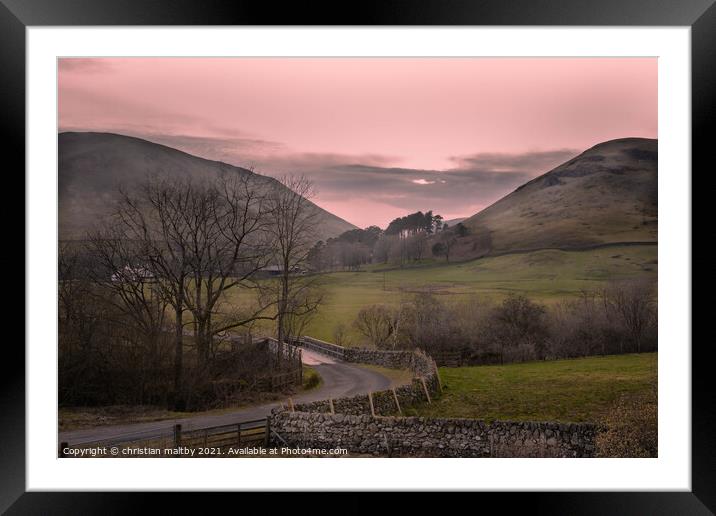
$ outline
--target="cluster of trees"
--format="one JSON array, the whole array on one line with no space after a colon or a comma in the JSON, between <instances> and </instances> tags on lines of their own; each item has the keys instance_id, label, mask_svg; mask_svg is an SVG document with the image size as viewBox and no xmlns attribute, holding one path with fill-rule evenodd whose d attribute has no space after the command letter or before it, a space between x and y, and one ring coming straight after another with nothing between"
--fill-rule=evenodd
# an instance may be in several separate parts
<instances>
[{"instance_id":1,"label":"cluster of trees","mask_svg":"<svg viewBox=\"0 0 716 516\"><path fill-rule=\"evenodd\" d=\"M338 237L318 242L311 250L310 263L314 271L359 270L362 265L373 263L388 263L400 266L410 262L419 261L431 256L444 257L449 262L452 249L458 239L468 234L468 228L461 223L449 228L443 222L442 216L436 215L431 211L425 213L419 211L403 217L393 219L384 231L375 226L347 231Z\"/></svg>"},{"instance_id":2,"label":"cluster of trees","mask_svg":"<svg viewBox=\"0 0 716 516\"><path fill-rule=\"evenodd\" d=\"M255 175L229 173L210 179L194 180L153 176L131 190L121 190L115 216L106 226L89 236L84 245L62 250L60 258L60 383L66 393L81 384L79 371L116 376L123 367L142 369L153 382L164 382L167 364L171 363L171 399L175 409L183 409L191 387L186 383L187 375L199 382L209 379L212 361L223 339L232 333L246 331L260 321L274 321L279 341L290 337L302 318L315 312L322 298L313 278L292 273L306 264L313 243L317 212L310 202L311 184L303 178L285 177L279 181ZM280 272L268 280L263 273L270 266ZM108 380L102 388L110 389L119 384ZM190 362L185 364L185 351L188 347ZM229 296L242 301L228 303Z\"/></svg>"},{"instance_id":3,"label":"cluster of trees","mask_svg":"<svg viewBox=\"0 0 716 516\"><path fill-rule=\"evenodd\" d=\"M431 234L440 230L443 225L443 218L439 215L433 215L432 211L425 212L419 211L403 217L397 218L390 222L385 231L385 235L401 235L405 236L414 235L418 233L424 233Z\"/></svg>"},{"instance_id":4,"label":"cluster of trees","mask_svg":"<svg viewBox=\"0 0 716 516\"><path fill-rule=\"evenodd\" d=\"M373 346L386 349L408 349L419 348L434 354L446 351L460 351L466 363L481 364L564 358L593 355L652 351L657 349L657 321L653 285L639 282L619 282L595 292L584 292L578 299L564 302L548 308L523 296L510 295L501 303L496 305L473 298L466 301L446 302L429 293L421 293L397 306L375 305L361 309L354 322L355 328Z\"/></svg>"},{"instance_id":5,"label":"cluster of trees","mask_svg":"<svg viewBox=\"0 0 716 516\"><path fill-rule=\"evenodd\" d=\"M147 404L166 402L168 392L165 386L172 380L167 357L171 354L172 344L169 336L159 331L152 337L153 330L134 322L134 314L128 313L122 300L98 282L90 281L88 273L93 270L85 255L70 246L61 246L59 260L59 352L58 356L59 378L59 399L61 404L107 404L118 403ZM160 309L164 304L151 289L146 289L146 314L164 319Z\"/></svg>"},{"instance_id":6,"label":"cluster of trees","mask_svg":"<svg viewBox=\"0 0 716 516\"><path fill-rule=\"evenodd\" d=\"M457 243L459 238L466 237L469 233L468 227L461 223L457 223L454 228L449 228L445 225L437 240L433 245L431 249L433 256L443 256L449 263L452 250Z\"/></svg>"},{"instance_id":7,"label":"cluster of trees","mask_svg":"<svg viewBox=\"0 0 716 516\"><path fill-rule=\"evenodd\" d=\"M378 226L371 226L365 229L357 229L346 231L337 237L317 242L310 251L309 262L314 270L318 271L335 270L358 270L360 266L371 262L374 249L383 232Z\"/></svg>"}]
</instances>

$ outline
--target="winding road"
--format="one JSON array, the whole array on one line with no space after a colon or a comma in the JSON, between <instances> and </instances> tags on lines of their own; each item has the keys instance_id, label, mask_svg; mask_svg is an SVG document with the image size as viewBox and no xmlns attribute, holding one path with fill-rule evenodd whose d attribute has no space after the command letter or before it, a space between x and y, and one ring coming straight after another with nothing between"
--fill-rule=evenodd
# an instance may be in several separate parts
<instances>
[{"instance_id":1,"label":"winding road","mask_svg":"<svg viewBox=\"0 0 716 516\"><path fill-rule=\"evenodd\" d=\"M121 425L109 425L59 432L59 442L66 442L71 445L86 444L101 441L109 441L118 443L171 434L175 424L181 424L184 431L260 419L265 417L280 403L273 403L247 407L219 414L208 414L176 419L167 419L159 421ZM304 348L302 351L303 363L315 369L323 379L320 388L293 396L294 403L299 403L364 394L389 388L392 381L380 373L332 358Z\"/></svg>"}]
</instances>

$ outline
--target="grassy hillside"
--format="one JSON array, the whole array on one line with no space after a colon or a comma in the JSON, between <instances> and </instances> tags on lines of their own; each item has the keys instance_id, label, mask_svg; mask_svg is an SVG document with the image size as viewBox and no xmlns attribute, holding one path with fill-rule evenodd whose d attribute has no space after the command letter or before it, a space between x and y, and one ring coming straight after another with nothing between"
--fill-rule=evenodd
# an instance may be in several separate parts
<instances>
[{"instance_id":1,"label":"grassy hillside","mask_svg":"<svg viewBox=\"0 0 716 516\"><path fill-rule=\"evenodd\" d=\"M607 281L623 278L657 278L657 247L652 245L637 246L616 246L584 251L547 250L493 257L453 264L437 262L419 267L372 272L346 272L327 274L322 277L325 291L325 298L318 314L308 327L308 333L318 338L332 340L335 328L341 324L345 325L354 345L361 339L351 325L360 308L373 304L397 304L403 296L410 296L419 291L430 291L438 295L468 296L475 294L498 301L510 293L522 293L535 300L548 303L578 295L581 290L590 290L604 286Z\"/></svg>"},{"instance_id":2,"label":"grassy hillside","mask_svg":"<svg viewBox=\"0 0 716 516\"><path fill-rule=\"evenodd\" d=\"M95 224L112 211L117 188L121 185L128 186L136 185L151 174L164 174L181 177L206 178L214 177L221 172L232 172L240 174L253 174L249 170L223 163L200 158L169 147L137 138L107 133L77 133L67 132L58 135L58 154L59 240L81 239ZM315 205L319 215L319 238L323 239L336 236L356 227ZM272 178L256 175L261 181L274 182Z\"/></svg>"},{"instance_id":3,"label":"grassy hillside","mask_svg":"<svg viewBox=\"0 0 716 516\"><path fill-rule=\"evenodd\" d=\"M599 144L551 171L525 184L487 208L463 222L472 234L460 240L454 252L455 259L465 259L508 251L553 248L569 249L614 242L657 242L657 168L658 150L657 139L625 138Z\"/></svg>"},{"instance_id":4,"label":"grassy hillside","mask_svg":"<svg viewBox=\"0 0 716 516\"><path fill-rule=\"evenodd\" d=\"M439 368L444 387L443 394L438 400L410 410L411 415L434 417L464 417L484 419L578 422L597 421L609 411L615 401L622 395L637 395L657 386L657 353L602 356L576 359L491 366L453 368Z\"/></svg>"}]
</instances>

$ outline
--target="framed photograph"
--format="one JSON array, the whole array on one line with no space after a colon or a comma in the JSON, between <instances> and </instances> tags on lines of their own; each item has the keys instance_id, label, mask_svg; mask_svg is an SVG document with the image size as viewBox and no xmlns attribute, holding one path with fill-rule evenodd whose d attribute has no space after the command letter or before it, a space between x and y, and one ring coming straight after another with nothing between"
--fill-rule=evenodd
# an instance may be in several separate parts
<instances>
[{"instance_id":1,"label":"framed photograph","mask_svg":"<svg viewBox=\"0 0 716 516\"><path fill-rule=\"evenodd\" d=\"M664 3L638 0L594 6L588 2L380 2L348 17L332 7L282 11L238 3L94 3L3 0L0 11L7 152L26 170L26 346L5 372L2 505L10 514L123 511L116 495L68 493L80 491L530 491L516 503L538 504L545 512L710 513L714 510L713 386L708 382L709 347L692 346L692 170L705 167L713 109L716 8L710 0Z\"/></svg>"}]
</instances>

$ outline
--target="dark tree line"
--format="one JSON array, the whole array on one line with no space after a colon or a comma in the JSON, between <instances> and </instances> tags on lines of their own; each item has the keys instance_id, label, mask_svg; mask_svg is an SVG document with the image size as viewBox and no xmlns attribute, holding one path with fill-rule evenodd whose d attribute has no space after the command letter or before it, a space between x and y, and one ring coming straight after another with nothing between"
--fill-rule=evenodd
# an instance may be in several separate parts
<instances>
[{"instance_id":1,"label":"dark tree line","mask_svg":"<svg viewBox=\"0 0 716 516\"><path fill-rule=\"evenodd\" d=\"M597 291L583 292L579 298L548 307L520 295L510 295L498 305L475 298L462 301L444 302L432 294L424 293L403 301L399 306L374 305L363 308L355 319L354 326L370 345L386 349L422 349L437 356L446 351L461 353L464 364L494 364L606 354L614 354L653 351L657 350L657 309L653 284L641 282L626 281L614 283Z\"/></svg>"},{"instance_id":2,"label":"dark tree line","mask_svg":"<svg viewBox=\"0 0 716 516\"><path fill-rule=\"evenodd\" d=\"M461 223L449 228L443 222L442 216L434 215L432 211L425 212L419 211L403 217L393 219L384 231L375 226L347 231L337 237L318 242L310 251L309 262L313 271L358 270L364 265L372 263L388 263L400 266L413 262L417 262L432 257L444 257L446 261L450 260L451 252L459 238L465 237L469 232L467 227Z\"/></svg>"},{"instance_id":3,"label":"dark tree line","mask_svg":"<svg viewBox=\"0 0 716 516\"><path fill-rule=\"evenodd\" d=\"M420 232L431 234L438 231L442 228L442 217L439 215L433 215L432 211L425 212L419 211L403 217L399 217L390 222L385 231L385 235L414 235Z\"/></svg>"},{"instance_id":4,"label":"dark tree line","mask_svg":"<svg viewBox=\"0 0 716 516\"><path fill-rule=\"evenodd\" d=\"M346 231L337 237L317 242L310 251L308 258L313 270L317 271L338 270L356 270L365 264L371 263L373 256L373 251L377 241L381 238L383 232L378 226L371 226L365 229L357 229Z\"/></svg>"},{"instance_id":5,"label":"dark tree line","mask_svg":"<svg viewBox=\"0 0 716 516\"><path fill-rule=\"evenodd\" d=\"M74 385L76 367L93 368L93 360L100 360L106 378L113 376L121 363L164 378L171 362L172 377L170 397L174 407L181 410L198 382L211 380L212 362L226 337L246 331L261 321L274 321L278 340L289 338L295 322L315 311L321 298L313 280L293 273L305 264L314 239L316 209L308 202L312 186L303 178L286 177L279 181L251 174L224 174L212 179L194 180L156 175L130 189L122 190L114 217L81 246L60 252L60 286L61 358L72 358L73 364L61 372L61 378ZM280 274L267 279L263 273L268 267L277 267ZM131 348L136 351L125 358L121 350ZM74 353L80 347L89 353ZM188 348L190 363L184 360Z\"/></svg>"}]
</instances>

